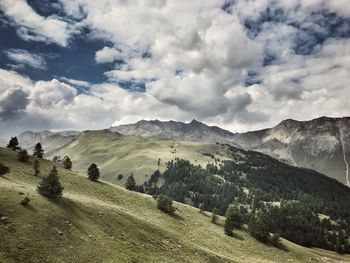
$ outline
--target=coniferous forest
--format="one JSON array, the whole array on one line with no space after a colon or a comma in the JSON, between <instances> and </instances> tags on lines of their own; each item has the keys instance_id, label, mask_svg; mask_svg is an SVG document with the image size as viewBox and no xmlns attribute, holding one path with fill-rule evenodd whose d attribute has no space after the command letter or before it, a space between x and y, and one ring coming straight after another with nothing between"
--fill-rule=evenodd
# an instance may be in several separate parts
<instances>
[{"instance_id":1,"label":"coniferous forest","mask_svg":"<svg viewBox=\"0 0 350 263\"><path fill-rule=\"evenodd\" d=\"M293 167L283 163L263 154L247 151L227 145L232 155L232 160L226 160L220 161L213 156L213 163L209 164L205 168L191 163L187 160L177 159L168 163L165 172L155 171L144 184L135 187L139 191L154 195L166 194L176 201L190 204L197 207L204 205L204 209L208 211L214 211L223 216L230 204L236 204L245 224L249 224L252 218L258 214L267 218L269 231L298 244L309 247L317 247L336 251L340 253L350 253L349 243L350 227L350 189L337 181L312 170Z\"/></svg>"}]
</instances>

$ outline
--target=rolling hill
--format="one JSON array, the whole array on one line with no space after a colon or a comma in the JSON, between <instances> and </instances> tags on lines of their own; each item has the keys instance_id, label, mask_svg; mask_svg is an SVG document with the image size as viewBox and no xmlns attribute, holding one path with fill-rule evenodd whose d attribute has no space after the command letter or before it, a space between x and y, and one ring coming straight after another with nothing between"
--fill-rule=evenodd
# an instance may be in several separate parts
<instances>
[{"instance_id":1,"label":"rolling hill","mask_svg":"<svg viewBox=\"0 0 350 263\"><path fill-rule=\"evenodd\" d=\"M175 202L177 217L172 217L159 211L153 198L143 194L132 192L105 182L94 183L79 174L58 168L60 179L64 187L64 194L61 200L53 201L40 196L36 191L36 187L41 177L48 173L54 163L46 160L40 160L41 176L35 177L32 172L32 157L29 164L19 163L15 152L0 148L0 162L10 167L10 172L0 177L0 219L0 262L8 263L25 262L150 262L310 262L350 262L349 256L342 256L325 250L304 248L282 239L288 251L282 250L262 244L249 236L245 230L235 230L235 238L223 235L222 217L217 225L210 223L209 213L200 214L197 209ZM24 196L28 196L31 201L27 207L19 205Z\"/></svg>"}]
</instances>

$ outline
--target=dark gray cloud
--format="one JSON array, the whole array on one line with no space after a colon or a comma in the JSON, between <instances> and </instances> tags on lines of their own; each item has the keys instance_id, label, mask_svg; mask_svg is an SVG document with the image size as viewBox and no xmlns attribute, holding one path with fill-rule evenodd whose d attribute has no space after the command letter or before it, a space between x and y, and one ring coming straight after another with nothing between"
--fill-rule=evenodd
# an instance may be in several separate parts
<instances>
[{"instance_id":1,"label":"dark gray cloud","mask_svg":"<svg viewBox=\"0 0 350 263\"><path fill-rule=\"evenodd\" d=\"M0 119L1 121L5 121L15 119L15 120L21 118L22 116L25 112L26 108L29 103L28 94L20 88L12 88L7 90L1 95L0 96Z\"/></svg>"}]
</instances>

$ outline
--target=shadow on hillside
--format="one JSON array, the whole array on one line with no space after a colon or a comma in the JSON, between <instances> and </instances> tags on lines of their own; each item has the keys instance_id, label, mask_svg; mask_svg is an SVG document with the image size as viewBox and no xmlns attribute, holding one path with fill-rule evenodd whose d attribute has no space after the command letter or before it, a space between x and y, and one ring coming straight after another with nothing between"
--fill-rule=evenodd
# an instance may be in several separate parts
<instances>
[{"instance_id":1,"label":"shadow on hillside","mask_svg":"<svg viewBox=\"0 0 350 263\"><path fill-rule=\"evenodd\" d=\"M36 213L37 212L36 208L32 205L30 204L26 204L28 205L23 205L24 208L31 211Z\"/></svg>"},{"instance_id":2,"label":"shadow on hillside","mask_svg":"<svg viewBox=\"0 0 350 263\"><path fill-rule=\"evenodd\" d=\"M233 232L231 236L232 237L239 240L244 240L243 236L240 235L234 232Z\"/></svg>"}]
</instances>

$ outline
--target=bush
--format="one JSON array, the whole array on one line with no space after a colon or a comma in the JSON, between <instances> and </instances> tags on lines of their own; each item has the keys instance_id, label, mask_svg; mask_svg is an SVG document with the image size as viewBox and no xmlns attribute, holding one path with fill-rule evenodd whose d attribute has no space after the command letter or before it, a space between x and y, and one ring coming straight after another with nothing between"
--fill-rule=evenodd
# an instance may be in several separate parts
<instances>
[{"instance_id":1,"label":"bush","mask_svg":"<svg viewBox=\"0 0 350 263\"><path fill-rule=\"evenodd\" d=\"M212 212L211 218L211 222L215 224L217 223L218 219L217 213L218 213L217 209L214 208Z\"/></svg>"},{"instance_id":2,"label":"bush","mask_svg":"<svg viewBox=\"0 0 350 263\"><path fill-rule=\"evenodd\" d=\"M159 195L157 199L157 205L158 209L159 209L164 212L168 214L174 215L175 209L173 206L173 200L170 198L164 195Z\"/></svg>"},{"instance_id":3,"label":"bush","mask_svg":"<svg viewBox=\"0 0 350 263\"><path fill-rule=\"evenodd\" d=\"M279 248L280 246L281 248L282 243L281 245L280 235L277 233L276 233L272 235L271 240L271 244L274 246Z\"/></svg>"},{"instance_id":4,"label":"bush","mask_svg":"<svg viewBox=\"0 0 350 263\"><path fill-rule=\"evenodd\" d=\"M0 176L6 174L7 172L8 174L10 170L8 169L10 168L0 163Z\"/></svg>"},{"instance_id":5,"label":"bush","mask_svg":"<svg viewBox=\"0 0 350 263\"><path fill-rule=\"evenodd\" d=\"M18 153L18 159L19 161L24 163L28 161L29 160L29 156L27 150L23 149L24 150L20 150Z\"/></svg>"},{"instance_id":6,"label":"bush","mask_svg":"<svg viewBox=\"0 0 350 263\"><path fill-rule=\"evenodd\" d=\"M121 174L120 173L117 177L118 181L119 180L123 179L123 175Z\"/></svg>"},{"instance_id":7,"label":"bush","mask_svg":"<svg viewBox=\"0 0 350 263\"><path fill-rule=\"evenodd\" d=\"M29 204L30 200L30 198L28 197L26 197L19 203L23 206L27 206Z\"/></svg>"}]
</instances>

